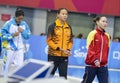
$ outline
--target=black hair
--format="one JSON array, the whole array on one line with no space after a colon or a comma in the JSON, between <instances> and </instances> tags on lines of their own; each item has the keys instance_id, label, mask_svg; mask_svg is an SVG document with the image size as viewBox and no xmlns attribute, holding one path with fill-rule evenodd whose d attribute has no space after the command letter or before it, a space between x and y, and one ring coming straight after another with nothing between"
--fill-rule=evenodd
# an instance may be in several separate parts
<instances>
[{"instance_id":1,"label":"black hair","mask_svg":"<svg viewBox=\"0 0 120 83\"><path fill-rule=\"evenodd\" d=\"M120 41L120 37L114 37L113 40L118 39L119 43Z\"/></svg>"},{"instance_id":2,"label":"black hair","mask_svg":"<svg viewBox=\"0 0 120 83\"><path fill-rule=\"evenodd\" d=\"M24 12L21 8L17 8L15 12L15 16L17 17L22 16L24 16Z\"/></svg>"},{"instance_id":3,"label":"black hair","mask_svg":"<svg viewBox=\"0 0 120 83\"><path fill-rule=\"evenodd\" d=\"M82 32L81 34L80 32L77 37L78 38L80 38L80 40L83 36Z\"/></svg>"},{"instance_id":4,"label":"black hair","mask_svg":"<svg viewBox=\"0 0 120 83\"><path fill-rule=\"evenodd\" d=\"M99 21L101 18L102 17L106 17L104 16L98 16L94 18L93 21L95 23L97 22L95 21Z\"/></svg>"},{"instance_id":5,"label":"black hair","mask_svg":"<svg viewBox=\"0 0 120 83\"><path fill-rule=\"evenodd\" d=\"M59 8L57 12L58 15L61 11L62 10L64 9L65 10L68 12L69 11L65 8Z\"/></svg>"}]
</instances>

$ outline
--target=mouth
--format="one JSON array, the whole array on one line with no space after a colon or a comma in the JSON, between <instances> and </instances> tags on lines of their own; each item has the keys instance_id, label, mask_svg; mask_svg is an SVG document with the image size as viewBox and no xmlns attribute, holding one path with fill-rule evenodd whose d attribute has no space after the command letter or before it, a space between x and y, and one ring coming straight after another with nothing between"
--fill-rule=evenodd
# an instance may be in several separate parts
<instances>
[{"instance_id":1,"label":"mouth","mask_svg":"<svg viewBox=\"0 0 120 83\"><path fill-rule=\"evenodd\" d=\"M65 20L68 18L63 18Z\"/></svg>"}]
</instances>

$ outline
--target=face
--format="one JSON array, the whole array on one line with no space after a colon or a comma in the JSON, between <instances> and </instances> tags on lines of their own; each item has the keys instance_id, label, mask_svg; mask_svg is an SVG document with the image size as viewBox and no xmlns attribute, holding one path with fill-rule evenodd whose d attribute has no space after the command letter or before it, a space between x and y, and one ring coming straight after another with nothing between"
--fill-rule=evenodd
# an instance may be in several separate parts
<instances>
[{"instance_id":1,"label":"face","mask_svg":"<svg viewBox=\"0 0 120 83\"><path fill-rule=\"evenodd\" d=\"M63 9L62 9L58 15L57 13L57 17L62 21L66 21L68 16L68 14L67 10Z\"/></svg>"},{"instance_id":2,"label":"face","mask_svg":"<svg viewBox=\"0 0 120 83\"><path fill-rule=\"evenodd\" d=\"M101 17L99 21L97 21L97 26L103 29L105 29L107 26L107 18L105 17Z\"/></svg>"},{"instance_id":3,"label":"face","mask_svg":"<svg viewBox=\"0 0 120 83\"><path fill-rule=\"evenodd\" d=\"M20 15L22 16L15 17L16 22L19 23L23 20L24 16Z\"/></svg>"}]
</instances>

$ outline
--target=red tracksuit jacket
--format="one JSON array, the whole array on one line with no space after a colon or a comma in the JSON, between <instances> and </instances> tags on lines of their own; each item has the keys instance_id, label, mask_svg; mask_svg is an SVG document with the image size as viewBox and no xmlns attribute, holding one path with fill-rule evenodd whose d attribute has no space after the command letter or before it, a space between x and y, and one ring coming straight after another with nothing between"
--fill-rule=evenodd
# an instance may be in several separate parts
<instances>
[{"instance_id":1,"label":"red tracksuit jacket","mask_svg":"<svg viewBox=\"0 0 120 83\"><path fill-rule=\"evenodd\" d=\"M96 67L94 62L96 61L94 60L99 60L100 62L100 66L104 66L107 65L108 59L108 55L110 43L110 35L104 31L102 31L97 28L96 29L90 32L87 38L87 46L88 50L85 62L86 62L86 64L91 66Z\"/></svg>"}]
</instances>

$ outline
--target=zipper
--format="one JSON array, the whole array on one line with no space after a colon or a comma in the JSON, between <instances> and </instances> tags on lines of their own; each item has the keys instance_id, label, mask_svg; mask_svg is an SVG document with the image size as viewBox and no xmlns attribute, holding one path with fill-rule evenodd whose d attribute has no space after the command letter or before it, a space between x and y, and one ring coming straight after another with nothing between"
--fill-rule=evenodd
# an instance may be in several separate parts
<instances>
[{"instance_id":1,"label":"zipper","mask_svg":"<svg viewBox=\"0 0 120 83\"><path fill-rule=\"evenodd\" d=\"M103 42L103 36L101 35L102 42L101 46L100 57L100 63L102 60L102 56L103 44L104 40Z\"/></svg>"},{"instance_id":2,"label":"zipper","mask_svg":"<svg viewBox=\"0 0 120 83\"><path fill-rule=\"evenodd\" d=\"M18 50L19 43L19 40L20 32L19 34L16 39L17 39L16 46ZM18 25L18 27L17 30L19 27Z\"/></svg>"},{"instance_id":3,"label":"zipper","mask_svg":"<svg viewBox=\"0 0 120 83\"><path fill-rule=\"evenodd\" d=\"M62 50L63 48L63 44L64 34L64 30L62 25ZM62 51L61 53L61 57L63 55Z\"/></svg>"}]
</instances>

